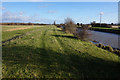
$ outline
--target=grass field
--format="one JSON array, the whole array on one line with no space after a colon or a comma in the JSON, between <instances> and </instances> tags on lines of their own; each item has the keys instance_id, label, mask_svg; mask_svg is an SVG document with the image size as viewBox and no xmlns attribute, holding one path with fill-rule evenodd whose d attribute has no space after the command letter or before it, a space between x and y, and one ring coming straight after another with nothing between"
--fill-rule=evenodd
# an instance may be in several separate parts
<instances>
[{"instance_id":1,"label":"grass field","mask_svg":"<svg viewBox=\"0 0 120 80\"><path fill-rule=\"evenodd\" d=\"M91 43L75 39L72 34L67 34L63 32L58 28L54 27L56 26L48 25L50 26L39 26L41 27L35 26L31 26L33 27L28 29L22 30L8 31L4 31L5 29L4 25L3 28L2 41L4 41L11 38L16 36L17 35L25 34L25 35L19 38L14 39L9 42L4 43L2 49L2 73L3 78L52 78L76 78L78 79L83 78L81 79L88 78L119 78L120 72L120 57L112 53L97 47Z\"/></svg>"},{"instance_id":2,"label":"grass field","mask_svg":"<svg viewBox=\"0 0 120 80\"><path fill-rule=\"evenodd\" d=\"M111 28L99 27L92 27L92 29L101 29L112 30L120 30L119 28Z\"/></svg>"}]
</instances>

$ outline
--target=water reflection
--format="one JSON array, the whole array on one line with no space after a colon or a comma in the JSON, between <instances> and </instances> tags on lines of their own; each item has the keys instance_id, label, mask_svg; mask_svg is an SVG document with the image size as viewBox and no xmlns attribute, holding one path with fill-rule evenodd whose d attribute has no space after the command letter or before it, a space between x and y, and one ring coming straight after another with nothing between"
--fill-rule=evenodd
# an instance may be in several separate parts
<instances>
[{"instance_id":1,"label":"water reflection","mask_svg":"<svg viewBox=\"0 0 120 80\"><path fill-rule=\"evenodd\" d=\"M119 43L120 35L118 34L108 33L95 31L90 31L90 32L92 35L90 37L91 40L95 40L105 45L109 45L115 48L120 48Z\"/></svg>"}]
</instances>

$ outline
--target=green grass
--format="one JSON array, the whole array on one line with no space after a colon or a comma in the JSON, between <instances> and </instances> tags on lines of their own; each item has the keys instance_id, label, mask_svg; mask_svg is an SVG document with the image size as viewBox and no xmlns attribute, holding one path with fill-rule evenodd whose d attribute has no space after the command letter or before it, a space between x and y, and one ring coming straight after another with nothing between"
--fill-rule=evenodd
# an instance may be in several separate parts
<instances>
[{"instance_id":1,"label":"green grass","mask_svg":"<svg viewBox=\"0 0 120 80\"><path fill-rule=\"evenodd\" d=\"M119 28L111 28L99 27L92 27L92 29L103 29L114 30L120 30Z\"/></svg>"},{"instance_id":2,"label":"green grass","mask_svg":"<svg viewBox=\"0 0 120 80\"><path fill-rule=\"evenodd\" d=\"M75 39L72 34L67 34L61 31L59 30L61 29L54 27L56 26L46 26L44 27L39 27L35 28L23 30L23 33L27 33L30 29L30 32L21 38L14 40L13 40L9 43L5 43L3 47L2 48L2 58L3 62L2 67L2 73L3 78L39 78L43 77L48 78L76 78L78 79L83 78L81 79L88 78L119 78L120 72L119 70L120 66L120 58L116 55L112 53L97 47L91 43ZM4 33L2 34L5 36L8 34ZM10 34L11 37L14 34Z\"/></svg>"},{"instance_id":3,"label":"green grass","mask_svg":"<svg viewBox=\"0 0 120 80\"><path fill-rule=\"evenodd\" d=\"M4 41L14 37L17 36L24 34L33 30L33 28L32 30L33 26L2 26L2 41ZM31 28L23 30L19 30L9 31L5 31L8 30L18 28L24 28L25 27L31 27ZM38 27L39 26L34 26L34 29L37 29ZM41 27L42 27L42 26L41 25Z\"/></svg>"}]
</instances>

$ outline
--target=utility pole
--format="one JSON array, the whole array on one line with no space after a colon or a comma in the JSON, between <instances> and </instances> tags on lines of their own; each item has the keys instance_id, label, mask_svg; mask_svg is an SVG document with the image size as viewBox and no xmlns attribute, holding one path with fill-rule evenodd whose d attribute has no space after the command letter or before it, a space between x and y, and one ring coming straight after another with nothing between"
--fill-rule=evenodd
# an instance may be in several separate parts
<instances>
[{"instance_id":1,"label":"utility pole","mask_svg":"<svg viewBox=\"0 0 120 80\"><path fill-rule=\"evenodd\" d=\"M102 15L105 13L101 12L100 12L100 27L101 27Z\"/></svg>"}]
</instances>

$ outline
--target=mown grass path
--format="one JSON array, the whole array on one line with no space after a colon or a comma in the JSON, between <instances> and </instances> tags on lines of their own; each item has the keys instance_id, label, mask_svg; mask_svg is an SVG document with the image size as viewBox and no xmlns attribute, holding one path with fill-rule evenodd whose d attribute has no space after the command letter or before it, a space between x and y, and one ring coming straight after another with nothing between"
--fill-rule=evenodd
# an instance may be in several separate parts
<instances>
[{"instance_id":1,"label":"mown grass path","mask_svg":"<svg viewBox=\"0 0 120 80\"><path fill-rule=\"evenodd\" d=\"M29 29L30 31L29 33L22 37L16 39L4 44L2 52L3 58L3 69L2 67L3 78L51 78L75 78L79 79L90 78L119 78L120 72L120 58L116 55L105 50L99 48L89 42L81 41L74 38L73 35L64 33L54 26L43 26L45 27L40 27ZM6 35L8 34L4 33L3 32L4 38L9 39ZM24 29L23 33L27 33L29 31ZM9 35L12 36L12 35L13 34Z\"/></svg>"}]
</instances>

